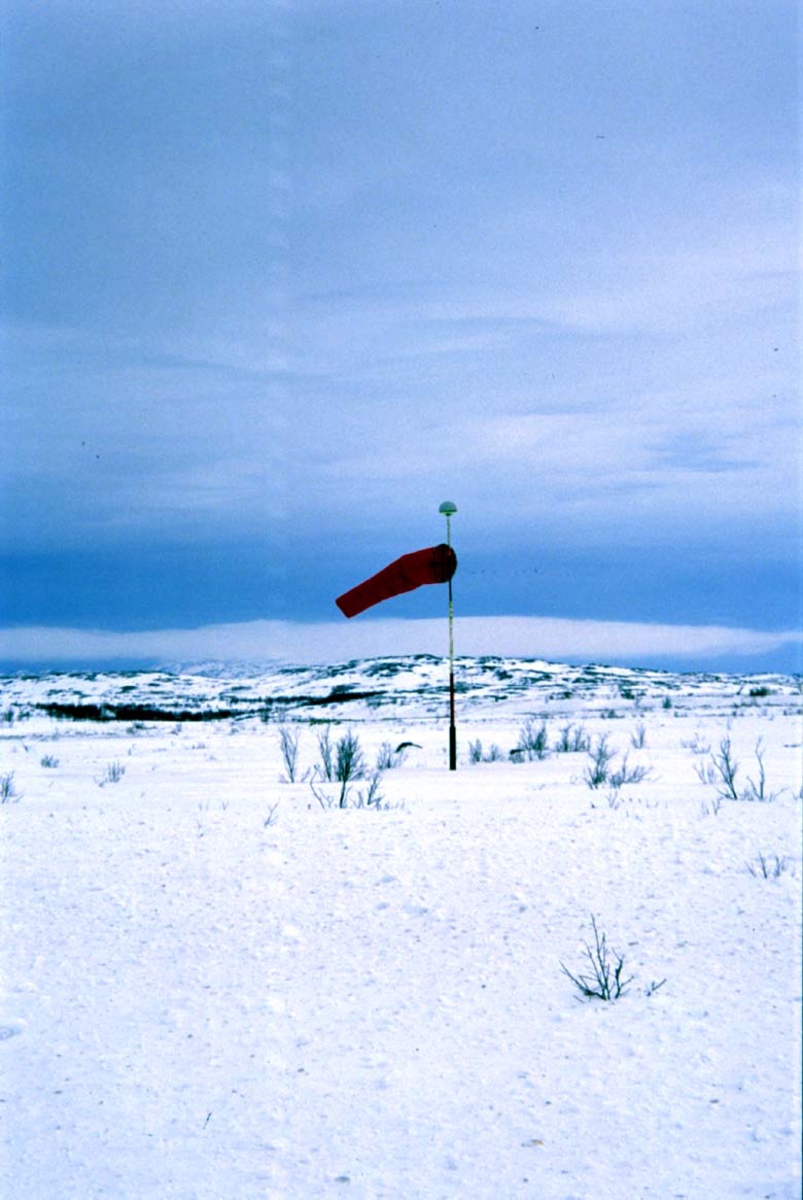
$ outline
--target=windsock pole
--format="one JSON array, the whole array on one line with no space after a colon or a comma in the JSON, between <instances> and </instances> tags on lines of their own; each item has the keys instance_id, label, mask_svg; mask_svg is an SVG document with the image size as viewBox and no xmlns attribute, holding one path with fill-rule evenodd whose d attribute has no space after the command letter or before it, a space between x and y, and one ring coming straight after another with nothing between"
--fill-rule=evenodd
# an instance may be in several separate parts
<instances>
[{"instance_id":1,"label":"windsock pole","mask_svg":"<svg viewBox=\"0 0 803 1200\"><path fill-rule=\"evenodd\" d=\"M453 602L452 577L448 581L448 613L449 635L449 710L450 714L449 735L449 769L455 771L457 766L457 752L455 706L454 644L453 621ZM451 516L458 511L456 505L448 500L440 505L439 512L446 516L447 544L451 549Z\"/></svg>"}]
</instances>

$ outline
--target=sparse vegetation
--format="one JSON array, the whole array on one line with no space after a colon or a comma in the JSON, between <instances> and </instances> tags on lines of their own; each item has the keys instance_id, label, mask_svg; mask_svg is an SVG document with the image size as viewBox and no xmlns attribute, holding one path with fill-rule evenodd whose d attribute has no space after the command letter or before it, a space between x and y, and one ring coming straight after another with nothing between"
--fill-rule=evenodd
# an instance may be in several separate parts
<instances>
[{"instance_id":1,"label":"sparse vegetation","mask_svg":"<svg viewBox=\"0 0 803 1200\"><path fill-rule=\"evenodd\" d=\"M528 717L520 729L518 744L510 754L520 760L525 757L528 761L545 759L549 753L547 723L543 718L539 724L536 718Z\"/></svg>"},{"instance_id":2,"label":"sparse vegetation","mask_svg":"<svg viewBox=\"0 0 803 1200\"><path fill-rule=\"evenodd\" d=\"M486 763L504 761L504 756L502 751L496 743L492 744L487 752L483 749L482 741L478 739L469 743L469 761L474 764L484 762Z\"/></svg>"},{"instance_id":3,"label":"sparse vegetation","mask_svg":"<svg viewBox=\"0 0 803 1200\"><path fill-rule=\"evenodd\" d=\"M617 770L609 772L608 781L613 788L618 789L627 784L639 783L651 775L652 769L642 764L631 767L628 766L628 754L624 753L621 764Z\"/></svg>"},{"instance_id":4,"label":"sparse vegetation","mask_svg":"<svg viewBox=\"0 0 803 1200\"><path fill-rule=\"evenodd\" d=\"M561 961L562 972L568 977L578 990L583 998L596 998L606 1001L614 1001L622 996L633 977L623 978L624 966L624 957L608 947L606 934L598 931L596 919L592 914L591 918L594 937L594 947L585 942L585 954L591 969L589 974L571 973Z\"/></svg>"},{"instance_id":5,"label":"sparse vegetation","mask_svg":"<svg viewBox=\"0 0 803 1200\"><path fill-rule=\"evenodd\" d=\"M744 799L762 802L775 799L774 794L769 794L766 789L766 772L764 763L765 751L763 740L759 738L755 748L758 771L756 784L752 777L748 777L747 787L743 795Z\"/></svg>"},{"instance_id":6,"label":"sparse vegetation","mask_svg":"<svg viewBox=\"0 0 803 1200\"><path fill-rule=\"evenodd\" d=\"M340 782L346 784L353 780L365 777L365 763L358 737L349 729L338 741L335 748L335 779Z\"/></svg>"},{"instance_id":7,"label":"sparse vegetation","mask_svg":"<svg viewBox=\"0 0 803 1200\"><path fill-rule=\"evenodd\" d=\"M116 783L120 781L125 773L125 768L119 761L115 760L107 765L104 774L98 782L101 787L108 783Z\"/></svg>"},{"instance_id":8,"label":"sparse vegetation","mask_svg":"<svg viewBox=\"0 0 803 1200\"><path fill-rule=\"evenodd\" d=\"M0 804L4 804L12 802L17 802L22 798L22 794L17 790L14 780L14 771L0 775Z\"/></svg>"},{"instance_id":9,"label":"sparse vegetation","mask_svg":"<svg viewBox=\"0 0 803 1200\"><path fill-rule=\"evenodd\" d=\"M295 783L297 778L300 733L297 727L286 725L281 725L278 731L279 743L285 770L285 775L281 782Z\"/></svg>"},{"instance_id":10,"label":"sparse vegetation","mask_svg":"<svg viewBox=\"0 0 803 1200\"><path fill-rule=\"evenodd\" d=\"M56 769L59 765L59 759L50 754L45 754L40 760L40 764L43 768Z\"/></svg>"},{"instance_id":11,"label":"sparse vegetation","mask_svg":"<svg viewBox=\"0 0 803 1200\"><path fill-rule=\"evenodd\" d=\"M767 791L766 772L764 762L765 752L762 738L756 743L755 752L757 764L757 778L748 777L746 785L741 791L737 785L737 777L740 767L734 755L730 737L726 736L720 742L719 749L706 764L697 764L695 768L702 782L715 785L721 799L739 801L772 802L777 794Z\"/></svg>"},{"instance_id":12,"label":"sparse vegetation","mask_svg":"<svg viewBox=\"0 0 803 1200\"><path fill-rule=\"evenodd\" d=\"M711 747L710 743L703 740L698 732L695 732L694 736L690 739L680 741L683 748L688 749L695 755L708 755L711 751Z\"/></svg>"},{"instance_id":13,"label":"sparse vegetation","mask_svg":"<svg viewBox=\"0 0 803 1200\"><path fill-rule=\"evenodd\" d=\"M352 783L366 777L366 766L358 736L350 729L332 746L328 725L319 736L319 746L322 762L313 769L310 785L313 794L323 808L334 807L380 807L382 798L379 792L379 787L382 770L379 766L371 773L367 789L357 792L352 791ZM333 782L340 783L339 793L329 793L323 785Z\"/></svg>"},{"instance_id":14,"label":"sparse vegetation","mask_svg":"<svg viewBox=\"0 0 803 1200\"><path fill-rule=\"evenodd\" d=\"M595 744L588 752L591 762L584 772L583 777L590 788L595 789L608 782L609 776L609 765L614 756L614 752L609 748L607 735L600 735Z\"/></svg>"},{"instance_id":15,"label":"sparse vegetation","mask_svg":"<svg viewBox=\"0 0 803 1200\"><path fill-rule=\"evenodd\" d=\"M394 749L389 742L383 742L380 747L377 757L376 770L383 771L396 768L401 764L404 758L408 747L404 744L399 745Z\"/></svg>"},{"instance_id":16,"label":"sparse vegetation","mask_svg":"<svg viewBox=\"0 0 803 1200\"><path fill-rule=\"evenodd\" d=\"M696 762L694 765L694 769L701 783L708 785L714 784L717 779L717 773L713 763L711 760Z\"/></svg>"},{"instance_id":17,"label":"sparse vegetation","mask_svg":"<svg viewBox=\"0 0 803 1200\"><path fill-rule=\"evenodd\" d=\"M712 757L712 763L715 773L714 779L719 778L720 784L717 793L724 798L736 800L740 798L736 786L736 777L740 766L733 756L731 738L727 736L720 741L719 752Z\"/></svg>"},{"instance_id":18,"label":"sparse vegetation","mask_svg":"<svg viewBox=\"0 0 803 1200\"><path fill-rule=\"evenodd\" d=\"M747 869L753 876L768 879L779 878L788 868L788 858L777 855L766 856L759 851L754 862L747 864Z\"/></svg>"},{"instance_id":19,"label":"sparse vegetation","mask_svg":"<svg viewBox=\"0 0 803 1200\"><path fill-rule=\"evenodd\" d=\"M558 739L555 743L553 748L556 753L570 753L587 752L590 748L590 738L583 725L575 726L569 724L562 728Z\"/></svg>"},{"instance_id":20,"label":"sparse vegetation","mask_svg":"<svg viewBox=\"0 0 803 1200\"><path fill-rule=\"evenodd\" d=\"M703 815L718 815L722 804L722 797L718 795L708 803L703 803L701 806L701 811Z\"/></svg>"},{"instance_id":21,"label":"sparse vegetation","mask_svg":"<svg viewBox=\"0 0 803 1200\"><path fill-rule=\"evenodd\" d=\"M318 779L316 767L310 781L311 790L322 809L339 808L370 808L379 809L387 807L380 789L382 771L376 770L369 777L367 787L363 789L357 789L350 785L348 778L341 780L339 793L333 790L327 790L325 782Z\"/></svg>"},{"instance_id":22,"label":"sparse vegetation","mask_svg":"<svg viewBox=\"0 0 803 1200\"><path fill-rule=\"evenodd\" d=\"M631 744L634 749L643 749L646 744L646 726L644 722L640 720L637 724L631 736Z\"/></svg>"},{"instance_id":23,"label":"sparse vegetation","mask_svg":"<svg viewBox=\"0 0 803 1200\"><path fill-rule=\"evenodd\" d=\"M317 740L321 766L321 772L324 779L330 781L334 779L334 768L333 747L331 739L331 725L327 723L318 731Z\"/></svg>"}]
</instances>

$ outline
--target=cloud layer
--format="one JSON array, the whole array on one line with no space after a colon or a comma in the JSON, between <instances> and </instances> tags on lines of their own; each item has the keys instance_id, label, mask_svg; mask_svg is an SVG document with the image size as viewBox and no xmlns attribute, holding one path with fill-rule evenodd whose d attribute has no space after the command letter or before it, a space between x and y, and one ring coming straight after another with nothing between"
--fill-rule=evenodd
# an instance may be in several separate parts
<instances>
[{"instance_id":1,"label":"cloud layer","mask_svg":"<svg viewBox=\"0 0 803 1200\"><path fill-rule=\"evenodd\" d=\"M460 559L475 570L471 614L546 611L557 615L779 627L791 620L799 545L798 260L799 209L795 0L594 5L585 0L546 0L537 13L523 0L461 0L460 6L367 0L235 0L230 4L8 3L5 398L0 415L0 572L13 581L0 622L138 628L293 616L328 619L331 588L309 564L336 559L344 583L438 536L437 505L448 496L460 506ZM490 569L502 546L530 566L549 560L564 594L522 599L511 576ZM620 593L604 573L622 548L648 547L655 565L632 567ZM243 577L253 560L286 577L285 596L263 587L243 602ZM578 603L578 562L604 564ZM145 546L162 562L134 579ZM215 570L186 572L186 549ZM717 555L739 584L713 579ZM660 605L645 579L660 573Z\"/></svg>"},{"instance_id":2,"label":"cloud layer","mask_svg":"<svg viewBox=\"0 0 803 1200\"><path fill-rule=\"evenodd\" d=\"M94 661L192 662L206 660L279 660L297 663L334 662L352 658L427 653L442 656L449 652L445 620L377 620L348 624L259 621L188 629L127 633L36 627L0 630L0 660L19 663L48 661L57 664ZM640 663L649 660L681 659L687 661L768 655L803 642L800 632L768 632L712 626L684 626L521 617L468 618L456 621L456 655L504 655L561 660Z\"/></svg>"}]
</instances>

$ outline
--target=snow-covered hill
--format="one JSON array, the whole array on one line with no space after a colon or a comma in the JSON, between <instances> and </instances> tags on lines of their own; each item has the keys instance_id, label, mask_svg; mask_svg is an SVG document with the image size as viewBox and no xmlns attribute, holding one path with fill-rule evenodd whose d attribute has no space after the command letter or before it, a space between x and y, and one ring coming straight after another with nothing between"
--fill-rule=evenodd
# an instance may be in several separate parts
<instances>
[{"instance_id":1,"label":"snow-covered hill","mask_svg":"<svg viewBox=\"0 0 803 1200\"><path fill-rule=\"evenodd\" d=\"M396 712L438 713L448 689L448 664L428 654L402 658L379 658L329 665L296 667L290 666L212 663L141 672L74 672L0 677L0 707L68 716L131 719L209 719L262 714L303 716L307 712L325 708L327 718L356 720ZM672 704L723 709L736 703L777 707L796 702L802 694L798 679L782 675L671 674L666 672L594 665L578 667L535 660L485 657L456 660L456 687L462 710L473 713L490 706L507 715L525 711L566 712Z\"/></svg>"}]
</instances>

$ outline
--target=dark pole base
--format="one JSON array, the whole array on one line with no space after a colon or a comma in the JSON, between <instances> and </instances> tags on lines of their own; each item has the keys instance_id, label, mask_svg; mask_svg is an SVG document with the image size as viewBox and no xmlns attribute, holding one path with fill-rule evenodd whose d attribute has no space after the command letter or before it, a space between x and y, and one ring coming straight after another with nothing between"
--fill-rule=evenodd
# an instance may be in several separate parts
<instances>
[{"instance_id":1,"label":"dark pole base","mask_svg":"<svg viewBox=\"0 0 803 1200\"><path fill-rule=\"evenodd\" d=\"M449 769L454 771L457 767L457 756L456 733L455 725L451 725L449 732Z\"/></svg>"}]
</instances>

